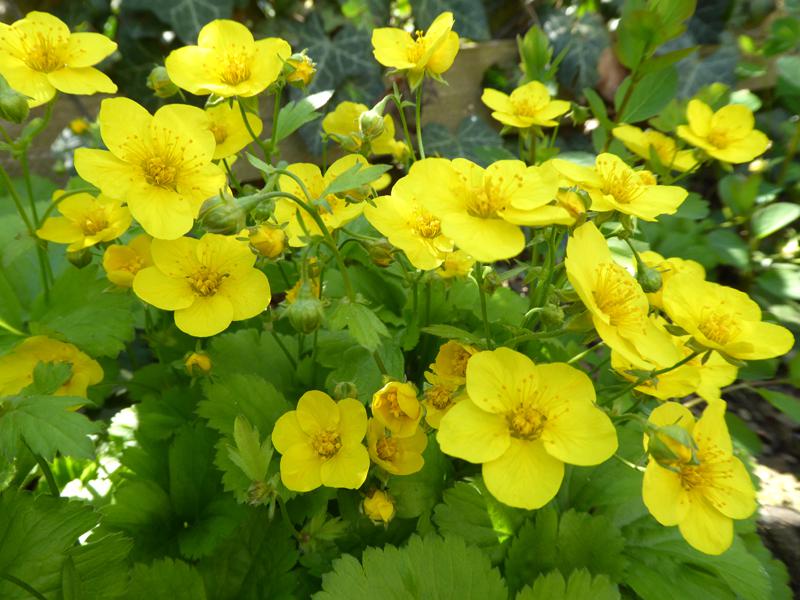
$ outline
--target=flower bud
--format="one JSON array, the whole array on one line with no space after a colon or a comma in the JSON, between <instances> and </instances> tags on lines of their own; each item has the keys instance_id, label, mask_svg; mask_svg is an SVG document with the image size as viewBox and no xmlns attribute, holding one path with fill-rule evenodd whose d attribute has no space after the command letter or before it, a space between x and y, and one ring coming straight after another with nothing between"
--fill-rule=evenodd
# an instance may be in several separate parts
<instances>
[{"instance_id":1,"label":"flower bud","mask_svg":"<svg viewBox=\"0 0 800 600\"><path fill-rule=\"evenodd\" d=\"M368 249L370 258L375 265L381 267L387 267L392 263L395 250L393 246L384 238L369 242Z\"/></svg>"},{"instance_id":2,"label":"flower bud","mask_svg":"<svg viewBox=\"0 0 800 600\"><path fill-rule=\"evenodd\" d=\"M359 117L359 130L361 135L364 140L374 140L384 132L385 123L383 114L389 97L387 96L372 108L362 113Z\"/></svg>"},{"instance_id":3,"label":"flower bud","mask_svg":"<svg viewBox=\"0 0 800 600\"><path fill-rule=\"evenodd\" d=\"M488 270L484 273L483 286L486 294L491 295L500 287L502 286L502 280L498 274L493 270Z\"/></svg>"},{"instance_id":4,"label":"flower bud","mask_svg":"<svg viewBox=\"0 0 800 600\"><path fill-rule=\"evenodd\" d=\"M667 467L690 464L697 464L696 451L696 446L689 432L684 428L678 425L668 425L648 430L649 441L648 446L648 453L662 466Z\"/></svg>"},{"instance_id":5,"label":"flower bud","mask_svg":"<svg viewBox=\"0 0 800 600\"><path fill-rule=\"evenodd\" d=\"M246 211L231 195L225 193L214 196L205 201L200 210L200 222L209 232L221 234L232 234L240 232L244 227L246 219Z\"/></svg>"},{"instance_id":6,"label":"flower bud","mask_svg":"<svg viewBox=\"0 0 800 600\"><path fill-rule=\"evenodd\" d=\"M286 246L286 235L282 228L266 222L249 229L249 241L252 248L264 257L272 259L280 256Z\"/></svg>"},{"instance_id":7,"label":"flower bud","mask_svg":"<svg viewBox=\"0 0 800 600\"><path fill-rule=\"evenodd\" d=\"M636 277L644 292L649 293L654 293L660 290L662 286L662 277L659 271L640 263L637 267L637 272Z\"/></svg>"},{"instance_id":8,"label":"flower bud","mask_svg":"<svg viewBox=\"0 0 800 600\"><path fill-rule=\"evenodd\" d=\"M207 354L199 352L192 352L184 358L184 365L188 374L193 377L205 375L211 371L212 365L211 359Z\"/></svg>"},{"instance_id":9,"label":"flower bud","mask_svg":"<svg viewBox=\"0 0 800 600\"><path fill-rule=\"evenodd\" d=\"M548 304L542 308L540 315L541 320L543 324L549 327L555 327L559 326L564 322L565 316L563 309L559 306L554 304Z\"/></svg>"},{"instance_id":10,"label":"flower bud","mask_svg":"<svg viewBox=\"0 0 800 600\"><path fill-rule=\"evenodd\" d=\"M307 279L302 284L300 288L296 299L286 310L289 321L293 328L299 333L310 334L319 328L322 322L324 315L322 302L313 294L311 284Z\"/></svg>"},{"instance_id":11,"label":"flower bud","mask_svg":"<svg viewBox=\"0 0 800 600\"><path fill-rule=\"evenodd\" d=\"M333 397L336 401L348 398L358 398L358 390L355 384L350 381L341 381L336 384L333 393Z\"/></svg>"},{"instance_id":12,"label":"flower bud","mask_svg":"<svg viewBox=\"0 0 800 600\"><path fill-rule=\"evenodd\" d=\"M74 119L69 122L69 128L71 132L77 135L81 135L85 133L89 130L90 124L85 118L80 117Z\"/></svg>"},{"instance_id":13,"label":"flower bud","mask_svg":"<svg viewBox=\"0 0 800 600\"><path fill-rule=\"evenodd\" d=\"M395 517L395 506L392 497L380 490L375 490L372 494L363 500L363 511L366 516L376 524L382 524L386 525Z\"/></svg>"},{"instance_id":14,"label":"flower bud","mask_svg":"<svg viewBox=\"0 0 800 600\"><path fill-rule=\"evenodd\" d=\"M88 248L86 248L72 252L66 252L66 258L71 264L80 269L90 264L92 260L92 255Z\"/></svg>"},{"instance_id":15,"label":"flower bud","mask_svg":"<svg viewBox=\"0 0 800 600\"><path fill-rule=\"evenodd\" d=\"M13 123L19 124L27 119L29 112L29 106L26 96L5 85L0 87L0 118Z\"/></svg>"},{"instance_id":16,"label":"flower bud","mask_svg":"<svg viewBox=\"0 0 800 600\"><path fill-rule=\"evenodd\" d=\"M155 66L148 75L146 83L147 87L153 91L154 95L160 98L168 98L178 93L178 88L169 77L167 70L164 66Z\"/></svg>"},{"instance_id":17,"label":"flower bud","mask_svg":"<svg viewBox=\"0 0 800 600\"><path fill-rule=\"evenodd\" d=\"M303 88L309 86L316 72L316 64L304 53L295 53L285 62L284 71L287 83L296 87Z\"/></svg>"}]
</instances>

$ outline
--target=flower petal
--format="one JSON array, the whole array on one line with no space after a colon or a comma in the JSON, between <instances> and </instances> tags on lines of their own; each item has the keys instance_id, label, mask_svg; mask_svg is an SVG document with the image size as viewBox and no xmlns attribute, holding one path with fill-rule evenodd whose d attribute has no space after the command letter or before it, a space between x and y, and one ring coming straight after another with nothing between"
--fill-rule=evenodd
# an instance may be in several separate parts
<instances>
[{"instance_id":1,"label":"flower petal","mask_svg":"<svg viewBox=\"0 0 800 600\"><path fill-rule=\"evenodd\" d=\"M532 361L526 356L510 349L501 347L493 351L478 352L469 359L466 370L466 388L470 398L478 408L491 413L504 414L514 409L538 383L539 379L537 369Z\"/></svg>"},{"instance_id":2,"label":"flower petal","mask_svg":"<svg viewBox=\"0 0 800 600\"><path fill-rule=\"evenodd\" d=\"M75 151L74 158L75 168L81 178L101 189L104 193L117 198L125 197L138 180L139 173L135 168L116 157L110 151L94 149L80 148Z\"/></svg>"},{"instance_id":3,"label":"flower petal","mask_svg":"<svg viewBox=\"0 0 800 600\"><path fill-rule=\"evenodd\" d=\"M297 420L296 411L289 411L280 416L274 426L271 436L272 444L279 453L284 454L294 446L301 445L309 445L309 436L302 431Z\"/></svg>"},{"instance_id":4,"label":"flower petal","mask_svg":"<svg viewBox=\"0 0 800 600\"><path fill-rule=\"evenodd\" d=\"M489 492L500 501L510 506L532 510L542 507L556 495L563 479L564 467L562 462L548 454L541 441L526 441L512 438L509 447L505 453L495 460L484 464L482 470L483 478Z\"/></svg>"},{"instance_id":5,"label":"flower petal","mask_svg":"<svg viewBox=\"0 0 800 600\"><path fill-rule=\"evenodd\" d=\"M655 460L651 460L646 468L643 480L642 497L645 505L656 520L664 526L673 526L678 524L685 516L689 509L689 496L682 486L679 474L660 466Z\"/></svg>"},{"instance_id":6,"label":"flower petal","mask_svg":"<svg viewBox=\"0 0 800 600\"><path fill-rule=\"evenodd\" d=\"M177 279L183 279L188 275L192 274L200 268L200 263L197 259L197 248L200 242L196 238L184 237L173 240L153 240L149 248L154 265L167 276Z\"/></svg>"},{"instance_id":7,"label":"flower petal","mask_svg":"<svg viewBox=\"0 0 800 600\"><path fill-rule=\"evenodd\" d=\"M733 541L733 523L731 518L727 517L714 508L707 500L700 495L695 493L691 498L688 511L679 525L680 532L690 545L700 551L712 555L719 555L729 548Z\"/></svg>"},{"instance_id":8,"label":"flower petal","mask_svg":"<svg viewBox=\"0 0 800 600\"><path fill-rule=\"evenodd\" d=\"M58 90L69 94L90 95L96 93L116 93L117 87L109 77L97 69L90 67L83 67L81 68L64 68L48 73L47 77L50 83Z\"/></svg>"},{"instance_id":9,"label":"flower petal","mask_svg":"<svg viewBox=\"0 0 800 600\"><path fill-rule=\"evenodd\" d=\"M194 303L195 295L188 283L183 279L169 277L155 267L147 267L138 272L133 281L133 288L136 295L145 302L163 310L175 310L186 309Z\"/></svg>"},{"instance_id":10,"label":"flower petal","mask_svg":"<svg viewBox=\"0 0 800 600\"><path fill-rule=\"evenodd\" d=\"M437 434L437 439L441 448L444 453L475 463L481 463L496 459L506 451L511 440L504 415L493 414L480 409L470 399L465 398L452 407L441 420Z\"/></svg>"},{"instance_id":11,"label":"flower petal","mask_svg":"<svg viewBox=\"0 0 800 600\"><path fill-rule=\"evenodd\" d=\"M217 293L227 296L234 308L233 320L237 321L252 318L264 311L268 307L271 296L269 283L265 274L258 269L250 268L245 275L238 275L224 280Z\"/></svg>"},{"instance_id":12,"label":"flower petal","mask_svg":"<svg viewBox=\"0 0 800 600\"><path fill-rule=\"evenodd\" d=\"M341 415L336 402L329 396L322 391L312 390L303 394L297 404L297 417L300 428L309 435L313 435L321 431L338 431Z\"/></svg>"},{"instance_id":13,"label":"flower petal","mask_svg":"<svg viewBox=\"0 0 800 600\"><path fill-rule=\"evenodd\" d=\"M315 489L322 485L321 474L322 460L309 444L296 444L286 451L281 458L280 465L281 480L288 489L298 492L307 492Z\"/></svg>"},{"instance_id":14,"label":"flower petal","mask_svg":"<svg viewBox=\"0 0 800 600\"><path fill-rule=\"evenodd\" d=\"M346 447L360 444L366 434L367 428L367 417L366 410L363 404L357 400L350 398L345 398L338 402L339 414L339 421L338 428L341 439L342 445Z\"/></svg>"},{"instance_id":15,"label":"flower petal","mask_svg":"<svg viewBox=\"0 0 800 600\"><path fill-rule=\"evenodd\" d=\"M408 57L408 50L415 44L410 34L400 29L388 28L378 28L373 31L371 39L375 58L380 64L397 69L409 69L414 67L415 63L410 61Z\"/></svg>"},{"instance_id":16,"label":"flower petal","mask_svg":"<svg viewBox=\"0 0 800 600\"><path fill-rule=\"evenodd\" d=\"M361 444L349 447L344 446L331 458L322 463L320 472L322 484L328 487L355 489L359 488L365 481L370 467L369 451Z\"/></svg>"},{"instance_id":17,"label":"flower petal","mask_svg":"<svg viewBox=\"0 0 800 600\"><path fill-rule=\"evenodd\" d=\"M70 35L66 48L66 64L73 68L90 67L100 62L105 58L113 53L117 48L117 44L102 34L87 32L78 32Z\"/></svg>"},{"instance_id":18,"label":"flower petal","mask_svg":"<svg viewBox=\"0 0 800 600\"><path fill-rule=\"evenodd\" d=\"M174 311L175 325L182 331L194 337L209 337L227 329L232 320L233 308L230 302L226 297L218 295L203 297L197 297L190 307Z\"/></svg>"}]
</instances>

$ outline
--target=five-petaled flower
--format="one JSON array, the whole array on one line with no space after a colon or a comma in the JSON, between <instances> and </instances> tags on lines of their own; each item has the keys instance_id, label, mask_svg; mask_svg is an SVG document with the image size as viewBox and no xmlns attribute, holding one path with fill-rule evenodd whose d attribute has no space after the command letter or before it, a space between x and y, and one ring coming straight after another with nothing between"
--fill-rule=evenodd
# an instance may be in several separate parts
<instances>
[{"instance_id":1,"label":"five-petaled flower","mask_svg":"<svg viewBox=\"0 0 800 600\"><path fill-rule=\"evenodd\" d=\"M537 81L532 81L512 91L510 95L491 88L484 89L481 99L483 103L493 110L492 117L504 125L521 129L526 129L534 126L551 127L558 125L556 118L566 113L570 108L570 103L562 100L553 100L545 86Z\"/></svg>"},{"instance_id":2,"label":"five-petaled flower","mask_svg":"<svg viewBox=\"0 0 800 600\"><path fill-rule=\"evenodd\" d=\"M725 106L715 112L705 103L696 99L689 101L686 114L689 125L680 125L677 129L678 136L693 145L703 150L712 157L727 163L742 163L751 161L765 152L771 143L763 132L754 129L755 121L751 110L744 105L734 104Z\"/></svg>"},{"instance_id":3,"label":"five-petaled flower","mask_svg":"<svg viewBox=\"0 0 800 600\"><path fill-rule=\"evenodd\" d=\"M122 235L130 226L132 219L129 209L122 206L120 201L112 199L101 194L97 198L87 193L80 193L69 196L60 201L58 199L66 193L61 191L53 195L53 201L58 202L57 209L63 216L48 218L37 231L37 236L42 239L56 243L69 244L67 251L73 252L115 239Z\"/></svg>"}]
</instances>

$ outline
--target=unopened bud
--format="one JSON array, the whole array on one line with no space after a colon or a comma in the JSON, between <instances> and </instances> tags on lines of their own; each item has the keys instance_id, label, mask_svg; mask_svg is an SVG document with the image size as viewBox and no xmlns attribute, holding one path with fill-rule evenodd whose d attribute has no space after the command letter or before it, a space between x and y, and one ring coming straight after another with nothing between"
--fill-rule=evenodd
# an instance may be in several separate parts
<instances>
[{"instance_id":1,"label":"unopened bud","mask_svg":"<svg viewBox=\"0 0 800 600\"><path fill-rule=\"evenodd\" d=\"M696 446L689 432L678 424L659 427L649 430L648 453L661 465L667 467L688 464L697 464L696 451Z\"/></svg>"},{"instance_id":2,"label":"unopened bud","mask_svg":"<svg viewBox=\"0 0 800 600\"><path fill-rule=\"evenodd\" d=\"M210 372L212 367L212 363L210 358L207 354L199 352L193 352L184 358L184 365L188 374L194 377L204 375Z\"/></svg>"},{"instance_id":3,"label":"unopened bud","mask_svg":"<svg viewBox=\"0 0 800 600\"><path fill-rule=\"evenodd\" d=\"M640 263L637 268L637 272L636 277L644 292L649 293L654 293L660 290L662 286L662 277L659 271Z\"/></svg>"},{"instance_id":4,"label":"unopened bud","mask_svg":"<svg viewBox=\"0 0 800 600\"><path fill-rule=\"evenodd\" d=\"M209 232L221 234L232 234L240 232L244 227L246 219L246 212L242 206L229 194L223 193L214 196L205 201L200 210L200 222Z\"/></svg>"},{"instance_id":5,"label":"unopened bud","mask_svg":"<svg viewBox=\"0 0 800 600\"><path fill-rule=\"evenodd\" d=\"M88 248L66 253L67 260L74 266L80 269L90 264L92 259L92 256Z\"/></svg>"},{"instance_id":6,"label":"unopened bud","mask_svg":"<svg viewBox=\"0 0 800 600\"><path fill-rule=\"evenodd\" d=\"M164 66L155 66L148 75L146 83L147 87L153 91L154 95L160 98L168 98L178 93L178 88L169 77L167 70Z\"/></svg>"},{"instance_id":7,"label":"unopened bud","mask_svg":"<svg viewBox=\"0 0 800 600\"><path fill-rule=\"evenodd\" d=\"M333 396L336 401L348 398L358 398L358 390L355 384L350 381L342 381L337 383L335 387L334 386Z\"/></svg>"},{"instance_id":8,"label":"unopened bud","mask_svg":"<svg viewBox=\"0 0 800 600\"><path fill-rule=\"evenodd\" d=\"M287 83L296 87L303 88L309 86L316 72L316 64L304 53L295 53L285 62L284 71Z\"/></svg>"},{"instance_id":9,"label":"unopened bud","mask_svg":"<svg viewBox=\"0 0 800 600\"><path fill-rule=\"evenodd\" d=\"M26 96L5 85L0 87L0 118L13 123L19 124L26 120L29 114L29 106Z\"/></svg>"},{"instance_id":10,"label":"unopened bud","mask_svg":"<svg viewBox=\"0 0 800 600\"><path fill-rule=\"evenodd\" d=\"M385 126L384 113L385 107L389 97L387 96L370 109L362 113L359 117L359 130L363 139L368 140L373 140L382 134Z\"/></svg>"},{"instance_id":11,"label":"unopened bud","mask_svg":"<svg viewBox=\"0 0 800 600\"><path fill-rule=\"evenodd\" d=\"M286 233L279 227L266 222L249 229L249 240L251 247L264 257L272 259L281 255L285 248L286 244Z\"/></svg>"},{"instance_id":12,"label":"unopened bud","mask_svg":"<svg viewBox=\"0 0 800 600\"><path fill-rule=\"evenodd\" d=\"M381 267L387 267L392 263L395 250L393 246L384 238L383 238L368 243L368 250L370 258L375 265Z\"/></svg>"},{"instance_id":13,"label":"unopened bud","mask_svg":"<svg viewBox=\"0 0 800 600\"><path fill-rule=\"evenodd\" d=\"M484 273L483 286L484 290L488 295L492 295L498 288L502 286L502 280L498 274L493 270L488 270L488 272Z\"/></svg>"},{"instance_id":14,"label":"unopened bud","mask_svg":"<svg viewBox=\"0 0 800 600\"><path fill-rule=\"evenodd\" d=\"M391 496L380 490L375 490L372 494L363 500L363 512L368 518L376 524L381 524L386 525L395 517L395 505Z\"/></svg>"},{"instance_id":15,"label":"unopened bud","mask_svg":"<svg viewBox=\"0 0 800 600\"><path fill-rule=\"evenodd\" d=\"M302 283L296 299L286 310L289 321L292 326L298 333L309 334L320 328L324 315L322 302L313 293L310 282L307 280Z\"/></svg>"},{"instance_id":16,"label":"unopened bud","mask_svg":"<svg viewBox=\"0 0 800 600\"><path fill-rule=\"evenodd\" d=\"M560 306L553 304L548 304L542 308L540 315L541 320L543 324L549 327L555 327L561 325L564 321L565 315L563 310Z\"/></svg>"}]
</instances>

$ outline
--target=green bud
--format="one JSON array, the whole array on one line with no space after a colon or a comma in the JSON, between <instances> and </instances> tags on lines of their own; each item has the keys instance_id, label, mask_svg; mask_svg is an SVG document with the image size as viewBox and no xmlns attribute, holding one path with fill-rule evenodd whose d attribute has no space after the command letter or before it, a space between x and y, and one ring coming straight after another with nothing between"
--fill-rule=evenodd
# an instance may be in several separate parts
<instances>
[{"instance_id":1,"label":"green bud","mask_svg":"<svg viewBox=\"0 0 800 600\"><path fill-rule=\"evenodd\" d=\"M384 131L384 117L373 110L367 110L359 115L359 131L364 140L373 140L380 136Z\"/></svg>"},{"instance_id":2,"label":"green bud","mask_svg":"<svg viewBox=\"0 0 800 600\"><path fill-rule=\"evenodd\" d=\"M66 255L67 259L71 264L80 269L90 264L92 260L92 255L88 248L80 250L73 252L67 252Z\"/></svg>"},{"instance_id":3,"label":"green bud","mask_svg":"<svg viewBox=\"0 0 800 600\"><path fill-rule=\"evenodd\" d=\"M491 295L500 287L502 286L502 280L500 276L493 270L486 270L489 272L484 272L483 284L484 290L486 294Z\"/></svg>"},{"instance_id":4,"label":"green bud","mask_svg":"<svg viewBox=\"0 0 800 600\"><path fill-rule=\"evenodd\" d=\"M696 453L696 445L689 432L678 424L659 427L653 427L647 431L649 437L648 452L658 463L667 468L685 465L698 464Z\"/></svg>"},{"instance_id":5,"label":"green bud","mask_svg":"<svg viewBox=\"0 0 800 600\"><path fill-rule=\"evenodd\" d=\"M337 401L348 398L358 398L358 390L355 384L349 381L341 381L336 384L333 393L333 398Z\"/></svg>"},{"instance_id":6,"label":"green bud","mask_svg":"<svg viewBox=\"0 0 800 600\"><path fill-rule=\"evenodd\" d=\"M318 329L322 323L324 315L322 302L313 294L310 282L306 279L301 286L296 300L285 309L290 323L295 330L300 333L309 334Z\"/></svg>"},{"instance_id":7,"label":"green bud","mask_svg":"<svg viewBox=\"0 0 800 600\"><path fill-rule=\"evenodd\" d=\"M547 304L542 310L540 314L542 323L549 327L555 327L559 326L564 322L565 316L564 311L560 306L553 304Z\"/></svg>"},{"instance_id":8,"label":"green bud","mask_svg":"<svg viewBox=\"0 0 800 600\"><path fill-rule=\"evenodd\" d=\"M662 286L662 277L659 271L640 263L637 268L637 273L636 277L644 292L649 293L653 293L659 291Z\"/></svg>"},{"instance_id":9,"label":"green bud","mask_svg":"<svg viewBox=\"0 0 800 600\"><path fill-rule=\"evenodd\" d=\"M221 193L214 196L205 201L200 210L200 222L209 232L221 234L234 234L239 232L244 228L246 221L246 213L233 197L225 193Z\"/></svg>"},{"instance_id":10,"label":"green bud","mask_svg":"<svg viewBox=\"0 0 800 600\"><path fill-rule=\"evenodd\" d=\"M299 53L295 53L286 60L283 71L287 83L298 88L306 88L312 81L316 72L316 65L304 52Z\"/></svg>"},{"instance_id":11,"label":"green bud","mask_svg":"<svg viewBox=\"0 0 800 600\"><path fill-rule=\"evenodd\" d=\"M393 246L384 238L368 242L368 250L370 258L375 265L381 267L387 267L391 264L395 250Z\"/></svg>"},{"instance_id":12,"label":"green bud","mask_svg":"<svg viewBox=\"0 0 800 600\"><path fill-rule=\"evenodd\" d=\"M13 123L19 124L26 120L29 114L29 107L27 97L7 86L0 86L0 118Z\"/></svg>"},{"instance_id":13,"label":"green bud","mask_svg":"<svg viewBox=\"0 0 800 600\"><path fill-rule=\"evenodd\" d=\"M154 95L160 98L168 98L178 93L178 88L169 77L166 68L162 66L155 66L148 75L146 83L147 87L153 91Z\"/></svg>"}]
</instances>

